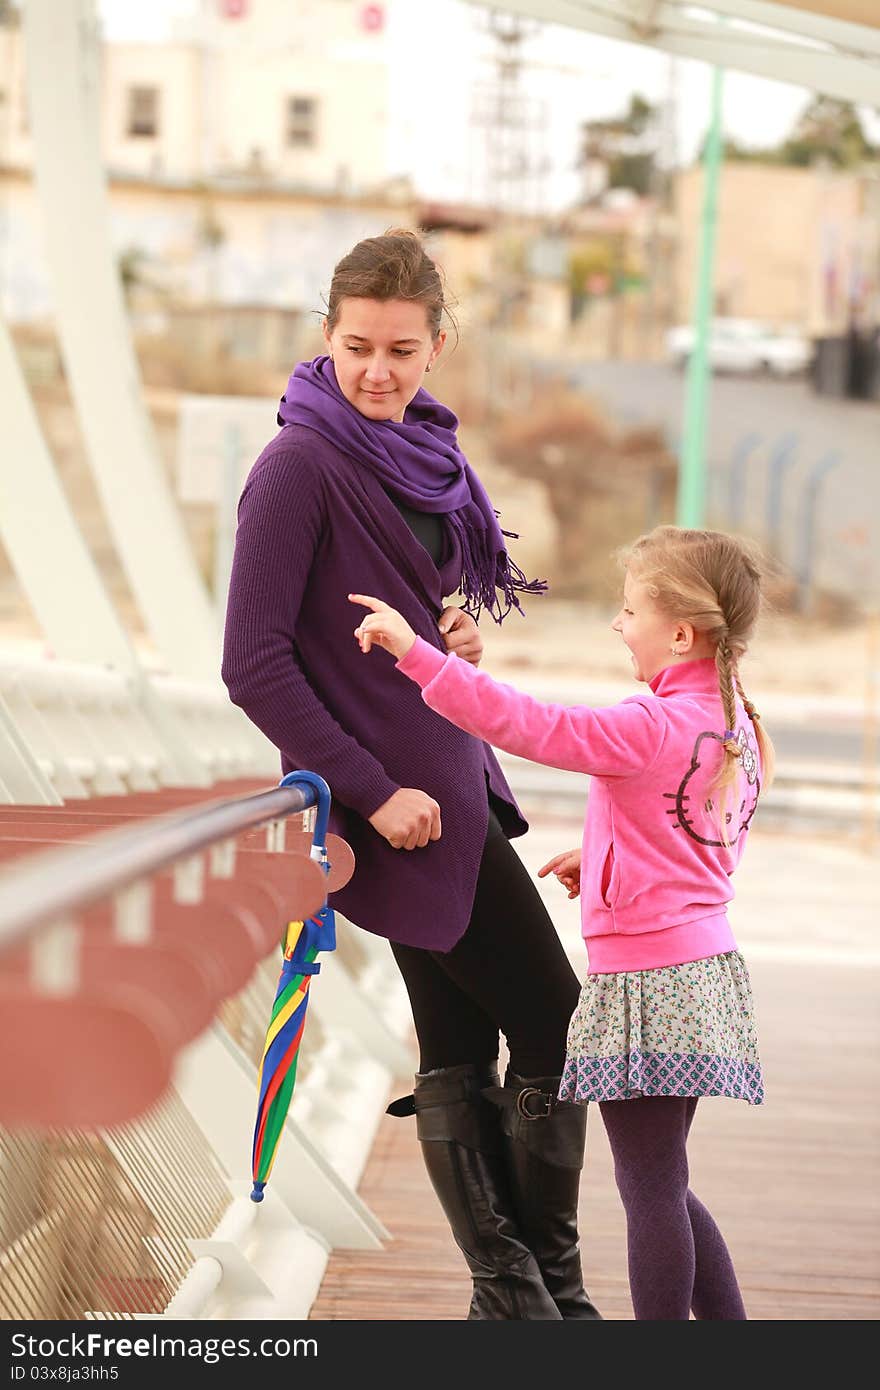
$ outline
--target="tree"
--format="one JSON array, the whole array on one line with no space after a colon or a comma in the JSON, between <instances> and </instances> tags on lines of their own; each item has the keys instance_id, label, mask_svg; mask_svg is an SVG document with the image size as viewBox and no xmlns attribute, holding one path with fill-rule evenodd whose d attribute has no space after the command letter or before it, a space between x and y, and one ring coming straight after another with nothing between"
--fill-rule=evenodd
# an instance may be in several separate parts
<instances>
[{"instance_id":1,"label":"tree","mask_svg":"<svg viewBox=\"0 0 880 1390\"><path fill-rule=\"evenodd\" d=\"M613 188L627 188L646 198L654 189L654 174L655 160L653 151L639 154L630 154L622 155L612 161L609 167L608 187Z\"/></svg>"},{"instance_id":2,"label":"tree","mask_svg":"<svg viewBox=\"0 0 880 1390\"><path fill-rule=\"evenodd\" d=\"M803 110L791 132L779 145L765 148L746 146L731 138L724 141L724 157L727 161L768 163L791 167L808 167L822 159L836 168L852 169L880 158L880 148L872 145L866 136L858 110L853 103L819 95L813 98ZM699 151L701 159L705 148L705 138Z\"/></svg>"},{"instance_id":3,"label":"tree","mask_svg":"<svg viewBox=\"0 0 880 1390\"><path fill-rule=\"evenodd\" d=\"M129 245L119 253L117 261L118 269L125 299L129 302L134 291L145 282L144 271L144 266L148 259L147 253L142 247L135 245Z\"/></svg>"},{"instance_id":4,"label":"tree","mask_svg":"<svg viewBox=\"0 0 880 1390\"><path fill-rule=\"evenodd\" d=\"M607 172L607 187L630 188L644 197L654 189L656 151L656 108L637 93L631 95L628 110L622 115L602 120L586 122L582 126L581 164L597 163L605 165Z\"/></svg>"},{"instance_id":5,"label":"tree","mask_svg":"<svg viewBox=\"0 0 880 1390\"><path fill-rule=\"evenodd\" d=\"M853 103L821 95L812 99L801 114L791 134L781 147L781 163L802 167L811 165L819 159L825 159L837 168L854 168L880 156L880 149L872 146L865 134L859 113Z\"/></svg>"},{"instance_id":6,"label":"tree","mask_svg":"<svg viewBox=\"0 0 880 1390\"><path fill-rule=\"evenodd\" d=\"M542 483L557 532L549 578L556 597L573 597L599 593L607 582L608 553L637 533L673 517L678 463L667 447L661 430L650 425L621 430L600 408L560 382L545 380L538 395L502 416L492 434L492 451L507 473Z\"/></svg>"}]
</instances>

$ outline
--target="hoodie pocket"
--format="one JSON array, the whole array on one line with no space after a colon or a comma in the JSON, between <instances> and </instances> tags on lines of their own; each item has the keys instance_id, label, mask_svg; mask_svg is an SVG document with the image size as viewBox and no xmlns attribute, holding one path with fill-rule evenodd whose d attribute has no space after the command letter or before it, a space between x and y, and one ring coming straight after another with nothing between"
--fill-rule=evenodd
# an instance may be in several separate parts
<instances>
[{"instance_id":1,"label":"hoodie pocket","mask_svg":"<svg viewBox=\"0 0 880 1390\"><path fill-rule=\"evenodd\" d=\"M619 891L619 869L612 842L608 847L605 855L600 882L600 891L602 900L606 907L611 908L615 906Z\"/></svg>"}]
</instances>

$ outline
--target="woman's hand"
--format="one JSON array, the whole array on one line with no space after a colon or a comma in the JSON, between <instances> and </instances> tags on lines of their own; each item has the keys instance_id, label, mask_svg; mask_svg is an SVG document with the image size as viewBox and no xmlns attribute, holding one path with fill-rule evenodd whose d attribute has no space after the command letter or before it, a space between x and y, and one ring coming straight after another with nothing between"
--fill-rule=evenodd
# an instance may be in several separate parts
<instances>
[{"instance_id":1,"label":"woman's hand","mask_svg":"<svg viewBox=\"0 0 880 1390\"><path fill-rule=\"evenodd\" d=\"M567 889L569 899L576 898L580 892L581 862L581 848L559 853L538 871L538 877L545 877L548 873L553 872L563 887Z\"/></svg>"},{"instance_id":2,"label":"woman's hand","mask_svg":"<svg viewBox=\"0 0 880 1390\"><path fill-rule=\"evenodd\" d=\"M410 650L416 639L416 634L403 617L388 605L376 598L358 594L348 594L349 601L372 610L354 631L362 652L369 653L374 642L388 651L400 661Z\"/></svg>"},{"instance_id":3,"label":"woman's hand","mask_svg":"<svg viewBox=\"0 0 880 1390\"><path fill-rule=\"evenodd\" d=\"M462 609L452 606L444 609L438 621L438 626L448 653L453 653L474 665L479 665L483 651L483 641L477 624L473 617Z\"/></svg>"},{"instance_id":4,"label":"woman's hand","mask_svg":"<svg viewBox=\"0 0 880 1390\"><path fill-rule=\"evenodd\" d=\"M393 848L410 850L426 846L430 840L438 840L441 836L441 822L440 807L434 800L421 790L410 788L399 788L369 819L369 823L386 839Z\"/></svg>"}]
</instances>

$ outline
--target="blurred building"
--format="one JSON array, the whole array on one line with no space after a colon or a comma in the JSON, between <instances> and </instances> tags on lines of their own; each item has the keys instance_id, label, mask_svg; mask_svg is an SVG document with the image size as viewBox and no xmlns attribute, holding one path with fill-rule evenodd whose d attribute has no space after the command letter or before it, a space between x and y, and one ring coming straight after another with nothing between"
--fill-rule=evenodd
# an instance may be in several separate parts
<instances>
[{"instance_id":1,"label":"blurred building","mask_svg":"<svg viewBox=\"0 0 880 1390\"><path fill-rule=\"evenodd\" d=\"M720 184L715 283L715 309L720 315L796 325L814 339L880 324L880 179L876 174L840 172L816 166L805 168L730 162L724 165ZM681 323L691 319L700 231L703 177L697 166L677 173L675 190L677 318Z\"/></svg>"},{"instance_id":2,"label":"blurred building","mask_svg":"<svg viewBox=\"0 0 880 1390\"><path fill-rule=\"evenodd\" d=\"M412 218L412 193L407 181L394 176L389 132L391 125L390 5L349 0L204 0L197 19L177 24L169 43L106 43L101 47L100 98L102 148L110 196L111 233L134 309L161 315L164 303L178 301L320 309L330 267L356 240ZM4 312L11 321L39 320L51 314L51 292L41 251L41 215L32 182L33 150L28 114L24 33L13 16L0 27L0 285Z\"/></svg>"},{"instance_id":3,"label":"blurred building","mask_svg":"<svg viewBox=\"0 0 880 1390\"><path fill-rule=\"evenodd\" d=\"M391 4L346 0L204 0L197 18L176 23L168 43L106 43L101 49L101 131L104 162L110 174L178 185L208 180L259 181L324 192L372 190L388 178L391 68L388 33ZM0 135L0 162L8 168L30 168L32 153L26 106L22 29L13 24L2 30L5 120Z\"/></svg>"},{"instance_id":4,"label":"blurred building","mask_svg":"<svg viewBox=\"0 0 880 1390\"><path fill-rule=\"evenodd\" d=\"M417 209L418 222L431 233L431 249L442 265L455 292L465 299L471 324L512 334L536 358L564 353L587 358L655 356L661 352L664 331L672 321L675 308L673 291L674 221L656 198L642 197L628 190L617 189L554 217L503 215L498 209L466 207L454 204L420 203Z\"/></svg>"}]
</instances>

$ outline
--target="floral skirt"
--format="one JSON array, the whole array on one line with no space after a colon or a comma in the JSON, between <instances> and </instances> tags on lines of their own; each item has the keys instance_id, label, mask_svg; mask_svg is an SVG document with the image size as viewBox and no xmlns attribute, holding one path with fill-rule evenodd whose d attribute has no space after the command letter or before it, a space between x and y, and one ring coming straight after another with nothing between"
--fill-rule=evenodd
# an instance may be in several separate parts
<instances>
[{"instance_id":1,"label":"floral skirt","mask_svg":"<svg viewBox=\"0 0 880 1390\"><path fill-rule=\"evenodd\" d=\"M690 963L642 971L588 975L569 1026L566 1062L559 1092L560 1099L579 1102L620 1100L644 1096L697 1096L724 1095L760 1105L764 1092L748 971L742 956L735 951Z\"/></svg>"}]
</instances>

